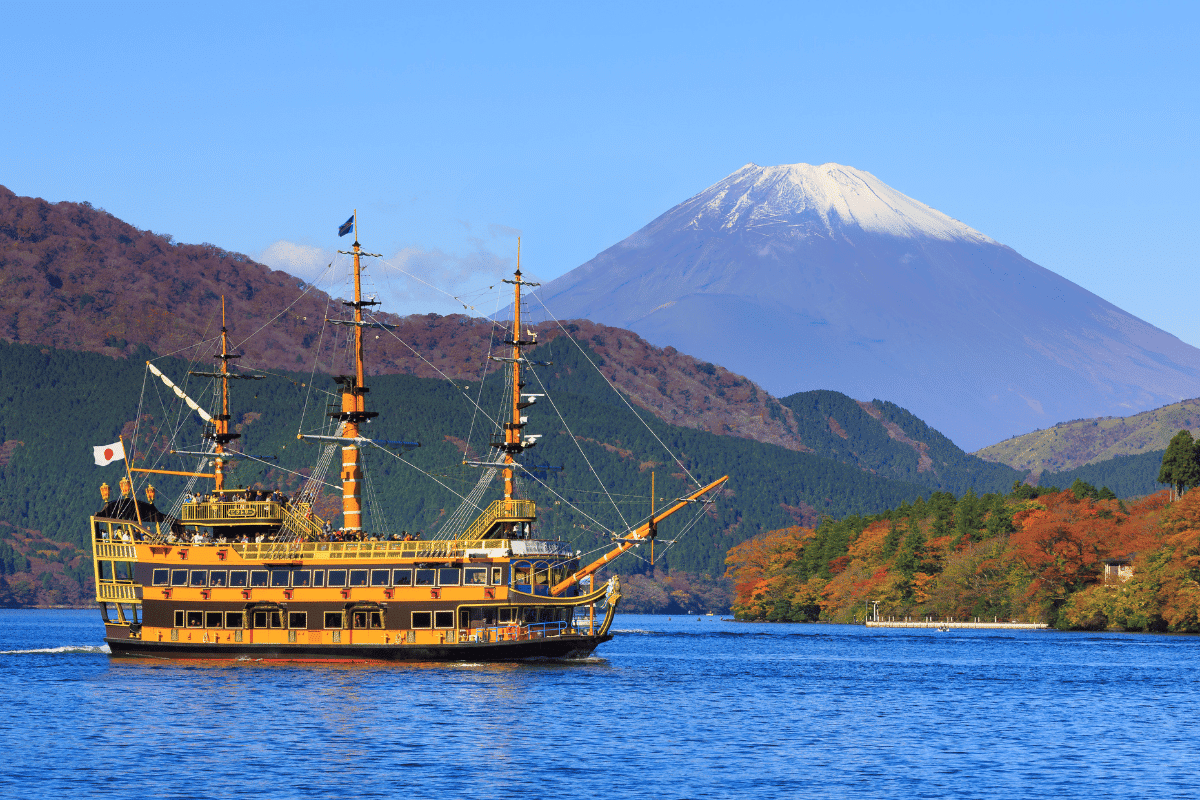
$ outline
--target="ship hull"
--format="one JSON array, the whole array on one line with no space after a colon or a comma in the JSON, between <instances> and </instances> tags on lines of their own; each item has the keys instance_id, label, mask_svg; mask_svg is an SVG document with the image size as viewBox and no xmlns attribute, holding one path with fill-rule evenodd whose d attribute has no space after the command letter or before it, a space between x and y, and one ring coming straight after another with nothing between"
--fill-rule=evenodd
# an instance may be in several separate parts
<instances>
[{"instance_id":1,"label":"ship hull","mask_svg":"<svg viewBox=\"0 0 1200 800\"><path fill-rule=\"evenodd\" d=\"M598 645L611 640L612 635L567 636L509 642L448 644L444 645L373 645L231 644L160 642L111 638L105 640L114 658L141 658L197 660L217 660L361 662L504 662L532 660L576 660L588 657Z\"/></svg>"}]
</instances>

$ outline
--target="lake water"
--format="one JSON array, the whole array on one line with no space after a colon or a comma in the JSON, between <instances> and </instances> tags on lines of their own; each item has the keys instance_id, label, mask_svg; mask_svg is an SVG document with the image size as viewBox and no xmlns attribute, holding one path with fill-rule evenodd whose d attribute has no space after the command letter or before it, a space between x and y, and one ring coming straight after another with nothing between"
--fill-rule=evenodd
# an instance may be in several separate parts
<instances>
[{"instance_id":1,"label":"lake water","mask_svg":"<svg viewBox=\"0 0 1200 800\"><path fill-rule=\"evenodd\" d=\"M1195 797L1200 740L1200 638L1051 632L894 630L822 625L747 625L709 617L618 616L615 638L586 663L330 666L243 663L216 665L114 661L97 646L102 633L97 611L0 611L0 667L8 689L0 735L0 797L386 797L912 798Z\"/></svg>"}]
</instances>

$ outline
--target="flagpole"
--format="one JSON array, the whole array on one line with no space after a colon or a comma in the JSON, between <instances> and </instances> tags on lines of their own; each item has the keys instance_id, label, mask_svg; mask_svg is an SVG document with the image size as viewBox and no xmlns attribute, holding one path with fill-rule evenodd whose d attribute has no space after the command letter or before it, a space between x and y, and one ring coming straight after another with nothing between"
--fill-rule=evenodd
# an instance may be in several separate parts
<instances>
[{"instance_id":1,"label":"flagpole","mask_svg":"<svg viewBox=\"0 0 1200 800\"><path fill-rule=\"evenodd\" d=\"M122 451L124 456L123 460L125 464L131 492L131 496L135 507L135 512L139 527L143 526L142 520L140 516L140 508L136 496L136 488L133 481L129 465L130 458L128 453L125 452L123 441L123 436L119 436L119 442L121 443Z\"/></svg>"}]
</instances>

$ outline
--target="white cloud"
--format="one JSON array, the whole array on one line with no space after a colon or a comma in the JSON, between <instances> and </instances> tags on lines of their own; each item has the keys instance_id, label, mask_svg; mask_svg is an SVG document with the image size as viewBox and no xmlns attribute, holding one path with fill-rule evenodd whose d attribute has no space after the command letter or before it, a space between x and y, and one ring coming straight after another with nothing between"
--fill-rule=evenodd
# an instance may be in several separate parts
<instances>
[{"instance_id":1,"label":"white cloud","mask_svg":"<svg viewBox=\"0 0 1200 800\"><path fill-rule=\"evenodd\" d=\"M284 271L308 282L316 282L330 263L334 261L336 255L334 251L310 245L299 244L283 240L279 240L265 248L256 260L274 269Z\"/></svg>"},{"instance_id":2,"label":"white cloud","mask_svg":"<svg viewBox=\"0 0 1200 800\"><path fill-rule=\"evenodd\" d=\"M448 314L461 313L479 316L490 314L496 307L498 281L512 270L512 259L503 257L479 247L466 255L450 254L438 249L428 250L409 246L372 265L364 275L379 295L384 310L399 314L430 313Z\"/></svg>"},{"instance_id":3,"label":"white cloud","mask_svg":"<svg viewBox=\"0 0 1200 800\"><path fill-rule=\"evenodd\" d=\"M389 256L363 259L362 288L365 297L377 296L380 310L402 315L434 313L443 314L463 313L486 317L508 301L508 294L500 289L499 280L511 273L514 259L490 253L479 239L472 239L473 251L463 255L448 253L439 249L403 248ZM262 263L296 276L335 297L351 298L353 290L350 275L350 258L333 250L281 240L268 246L256 259Z\"/></svg>"}]
</instances>

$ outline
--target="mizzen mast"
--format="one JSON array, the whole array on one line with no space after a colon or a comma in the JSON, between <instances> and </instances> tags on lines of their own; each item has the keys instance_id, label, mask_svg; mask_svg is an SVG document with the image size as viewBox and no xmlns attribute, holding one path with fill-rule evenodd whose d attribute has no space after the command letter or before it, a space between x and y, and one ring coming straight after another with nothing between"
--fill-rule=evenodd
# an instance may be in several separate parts
<instances>
[{"instance_id":1,"label":"mizzen mast","mask_svg":"<svg viewBox=\"0 0 1200 800\"><path fill-rule=\"evenodd\" d=\"M536 436L523 436L522 432L528 419L520 414L523 409L533 404L534 396L530 395L527 400L522 399L524 384L521 378L521 364L528 363L522 356L521 347L536 344L536 337L531 331L529 339L523 339L521 332L521 286L535 287L541 284L523 280L519 265L520 253L520 242L518 238L517 263L513 279L503 281L514 286L514 316L512 336L503 342L511 346L511 354L508 358L492 357L497 360L510 362L511 372L511 413L508 421L503 424L503 439L491 444L503 452L504 500L514 500L515 484L515 455L536 444Z\"/></svg>"}]
</instances>

